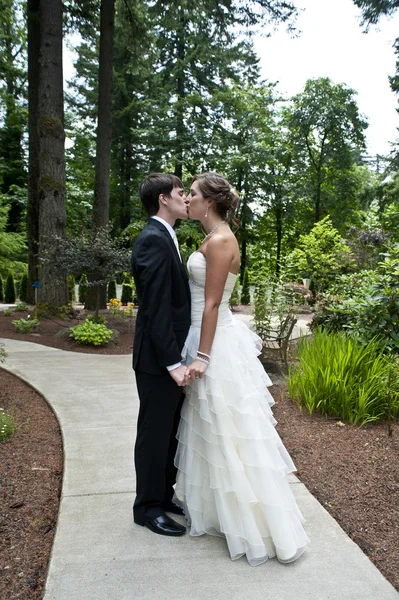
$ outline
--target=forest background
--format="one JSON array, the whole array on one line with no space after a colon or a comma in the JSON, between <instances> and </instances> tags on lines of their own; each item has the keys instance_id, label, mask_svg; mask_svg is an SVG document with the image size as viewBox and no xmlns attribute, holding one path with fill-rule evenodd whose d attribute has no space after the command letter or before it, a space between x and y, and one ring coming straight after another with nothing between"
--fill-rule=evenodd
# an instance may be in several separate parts
<instances>
[{"instance_id":1,"label":"forest background","mask_svg":"<svg viewBox=\"0 0 399 600\"><path fill-rule=\"evenodd\" d=\"M138 0L28 0L1 0L0 47L0 273L4 279L11 270L17 279L29 271L28 300L33 302L33 281L40 281L40 299L53 307L67 304L66 263L55 258L63 251L62 239L95 236L103 227L128 250L146 221L138 196L138 186L150 171L170 171L182 178L188 189L193 174L211 169L222 173L240 193L238 238L241 250L241 282L247 267L252 284L260 277L275 274L298 280L315 276L317 259L335 250L334 267L319 285L326 290L333 276L373 268L385 253L399 242L398 151L394 145L390 156L367 156L365 137L367 123L356 102L356 92L344 83L335 83L326 77L308 80L302 92L291 98L281 96L276 83L263 80L254 46L254 33L273 35L274 28L281 24L294 34L298 10L294 3L277 0L239 1L162 2ZM398 3L392 0L353 0L362 10L365 27L394 12ZM62 42L78 33L74 76L64 94L62 71ZM176 230L184 257L200 244L202 235L197 223L181 222ZM389 79L394 94L399 90L399 71ZM399 53L398 39L392 52Z\"/></svg>"}]
</instances>

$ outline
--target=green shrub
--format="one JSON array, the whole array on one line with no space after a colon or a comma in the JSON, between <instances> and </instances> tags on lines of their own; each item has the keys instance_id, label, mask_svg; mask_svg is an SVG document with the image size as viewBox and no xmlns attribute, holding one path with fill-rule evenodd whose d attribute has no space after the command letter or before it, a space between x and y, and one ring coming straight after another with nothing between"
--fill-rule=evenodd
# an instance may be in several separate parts
<instances>
[{"instance_id":1,"label":"green shrub","mask_svg":"<svg viewBox=\"0 0 399 600\"><path fill-rule=\"evenodd\" d=\"M14 433L16 428L12 416L5 413L3 408L0 408L0 442L7 441Z\"/></svg>"},{"instance_id":2,"label":"green shrub","mask_svg":"<svg viewBox=\"0 0 399 600\"><path fill-rule=\"evenodd\" d=\"M86 274L83 273L80 278L79 282L78 293L79 303L84 305L86 303L88 286L87 287L88 280Z\"/></svg>"},{"instance_id":3,"label":"green shrub","mask_svg":"<svg viewBox=\"0 0 399 600\"><path fill-rule=\"evenodd\" d=\"M98 316L96 321L96 316L97 315L93 314L89 316L88 316L86 320L91 322L106 325L107 322L106 319L104 315L98 315Z\"/></svg>"},{"instance_id":4,"label":"green shrub","mask_svg":"<svg viewBox=\"0 0 399 600\"><path fill-rule=\"evenodd\" d=\"M70 303L73 304L76 302L75 283L75 277L72 275L68 275L67 278L68 294L68 298Z\"/></svg>"},{"instance_id":5,"label":"green shrub","mask_svg":"<svg viewBox=\"0 0 399 600\"><path fill-rule=\"evenodd\" d=\"M0 303L3 303L4 301L4 287L3 280L1 274L0 275Z\"/></svg>"},{"instance_id":6,"label":"green shrub","mask_svg":"<svg viewBox=\"0 0 399 600\"><path fill-rule=\"evenodd\" d=\"M239 279L237 276L236 282L231 295L229 302L230 307L232 307L236 306L240 303L239 292L239 287L240 289L239 283Z\"/></svg>"},{"instance_id":7,"label":"green shrub","mask_svg":"<svg viewBox=\"0 0 399 600\"><path fill-rule=\"evenodd\" d=\"M104 324L94 323L91 321L86 320L85 322L74 327L70 328L70 336L79 344L99 346L107 344L112 336L112 331L107 328Z\"/></svg>"},{"instance_id":8,"label":"green shrub","mask_svg":"<svg viewBox=\"0 0 399 600\"><path fill-rule=\"evenodd\" d=\"M328 216L315 224L309 234L301 235L297 247L286 257L285 274L290 279L299 280L306 278L311 278L311 289L317 294L328 289L338 275L353 269L355 263L353 255L338 231L332 225L331 218Z\"/></svg>"},{"instance_id":9,"label":"green shrub","mask_svg":"<svg viewBox=\"0 0 399 600\"><path fill-rule=\"evenodd\" d=\"M19 302L13 310L16 312L24 312L28 311L29 307L27 303L25 302Z\"/></svg>"},{"instance_id":10,"label":"green shrub","mask_svg":"<svg viewBox=\"0 0 399 600\"><path fill-rule=\"evenodd\" d=\"M367 271L362 273L340 278L332 289L337 295L325 295L321 299L312 322L312 329L321 326L330 331L337 331L343 329L350 333L364 343L377 339L382 349L399 354L399 249L391 249L391 254L387 254L375 271Z\"/></svg>"},{"instance_id":11,"label":"green shrub","mask_svg":"<svg viewBox=\"0 0 399 600\"><path fill-rule=\"evenodd\" d=\"M116 282L115 280L111 280L110 282L109 280L107 291L107 302L114 298L117 298L117 291Z\"/></svg>"},{"instance_id":12,"label":"green shrub","mask_svg":"<svg viewBox=\"0 0 399 600\"><path fill-rule=\"evenodd\" d=\"M7 316L13 316L14 312L14 309L12 308L8 308L10 309L5 309L3 312L4 315Z\"/></svg>"},{"instance_id":13,"label":"green shrub","mask_svg":"<svg viewBox=\"0 0 399 600\"><path fill-rule=\"evenodd\" d=\"M19 288L19 299L21 303L26 303L27 297L28 276L25 272L22 277Z\"/></svg>"},{"instance_id":14,"label":"green shrub","mask_svg":"<svg viewBox=\"0 0 399 600\"><path fill-rule=\"evenodd\" d=\"M317 410L323 414L347 420L351 423L362 425L368 422L384 418L388 415L388 382L391 381L391 415L397 415L399 411L399 368L394 358L382 353L377 341L372 341L365 345L360 344L354 339L342 332L330 333L320 330L315 330L314 339L303 338L298 349L300 365L291 365L287 382L289 393L292 399L296 400L300 407L305 407L310 414Z\"/></svg>"},{"instance_id":15,"label":"green shrub","mask_svg":"<svg viewBox=\"0 0 399 600\"><path fill-rule=\"evenodd\" d=\"M30 333L35 328L39 325L39 321L36 319L25 319L21 318L17 320L13 320L12 322L15 326L18 333Z\"/></svg>"},{"instance_id":16,"label":"green shrub","mask_svg":"<svg viewBox=\"0 0 399 600\"><path fill-rule=\"evenodd\" d=\"M133 301L133 288L130 281L128 284L125 279L122 285L122 289L121 300L122 305L127 305Z\"/></svg>"},{"instance_id":17,"label":"green shrub","mask_svg":"<svg viewBox=\"0 0 399 600\"><path fill-rule=\"evenodd\" d=\"M241 304L245 305L249 305L251 301L250 295L249 276L248 270L249 269L245 268L243 282L241 294Z\"/></svg>"},{"instance_id":18,"label":"green shrub","mask_svg":"<svg viewBox=\"0 0 399 600\"><path fill-rule=\"evenodd\" d=\"M16 292L14 279L12 273L10 272L7 277L4 296L5 300L5 303L10 304L11 304L15 303L16 299Z\"/></svg>"},{"instance_id":19,"label":"green shrub","mask_svg":"<svg viewBox=\"0 0 399 600\"><path fill-rule=\"evenodd\" d=\"M11 321L17 331L17 333L31 333L32 330L39 325L39 321L36 319L31 319L27 318L29 319L18 319L14 321Z\"/></svg>"}]
</instances>

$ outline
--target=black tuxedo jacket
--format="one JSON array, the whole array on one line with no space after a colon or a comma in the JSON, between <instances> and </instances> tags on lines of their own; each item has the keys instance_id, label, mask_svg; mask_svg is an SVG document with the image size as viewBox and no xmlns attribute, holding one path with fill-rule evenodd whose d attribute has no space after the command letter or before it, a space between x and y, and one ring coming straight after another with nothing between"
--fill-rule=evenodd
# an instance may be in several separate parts
<instances>
[{"instance_id":1,"label":"black tuxedo jacket","mask_svg":"<svg viewBox=\"0 0 399 600\"><path fill-rule=\"evenodd\" d=\"M171 236L163 224L151 218L136 240L132 254L132 271L135 282L139 307L137 315L133 352L133 368L150 374L159 375L166 373L165 367L181 361L181 353L190 325L190 294L187 275Z\"/></svg>"}]
</instances>

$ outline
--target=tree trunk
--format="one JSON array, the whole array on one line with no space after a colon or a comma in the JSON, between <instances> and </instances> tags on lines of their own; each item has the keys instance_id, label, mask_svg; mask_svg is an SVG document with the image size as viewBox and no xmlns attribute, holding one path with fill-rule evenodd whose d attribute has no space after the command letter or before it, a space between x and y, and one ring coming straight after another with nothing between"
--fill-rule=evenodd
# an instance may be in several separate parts
<instances>
[{"instance_id":1,"label":"tree trunk","mask_svg":"<svg viewBox=\"0 0 399 600\"><path fill-rule=\"evenodd\" d=\"M65 237L66 229L65 176L63 87L62 50L62 23L63 9L61 0L40 0L40 60L38 112L39 150L39 200L40 280L39 301L48 303L51 309L67 304L68 296L66 274L56 269L52 259L57 253L56 237Z\"/></svg>"},{"instance_id":2,"label":"tree trunk","mask_svg":"<svg viewBox=\"0 0 399 600\"><path fill-rule=\"evenodd\" d=\"M115 0L102 0L101 5L100 32L99 74L98 111L96 148L96 159L95 182L92 225L94 235L97 230L108 226L109 222L110 170L111 158L112 126L112 101L113 79L113 56L114 32ZM86 307L95 311L97 304L97 297L96 286L90 286L88 290ZM100 308L106 308L106 284L101 286L100 297Z\"/></svg>"},{"instance_id":3,"label":"tree trunk","mask_svg":"<svg viewBox=\"0 0 399 600\"><path fill-rule=\"evenodd\" d=\"M106 227L109 222L110 169L111 157L112 125L112 111L113 65L114 24L115 0L102 0L101 6L99 69L98 121L97 126L96 153L96 166L93 211L93 230Z\"/></svg>"},{"instance_id":4,"label":"tree trunk","mask_svg":"<svg viewBox=\"0 0 399 600\"><path fill-rule=\"evenodd\" d=\"M38 93L39 71L40 33L39 0L28 0L27 14L28 18L28 95L29 115L28 120L29 142L29 164L28 187L27 220L28 264L27 302L32 305L35 300L35 294L32 285L38 278L38 251L39 229L39 196L38 192L39 172L39 147L38 124Z\"/></svg>"}]
</instances>

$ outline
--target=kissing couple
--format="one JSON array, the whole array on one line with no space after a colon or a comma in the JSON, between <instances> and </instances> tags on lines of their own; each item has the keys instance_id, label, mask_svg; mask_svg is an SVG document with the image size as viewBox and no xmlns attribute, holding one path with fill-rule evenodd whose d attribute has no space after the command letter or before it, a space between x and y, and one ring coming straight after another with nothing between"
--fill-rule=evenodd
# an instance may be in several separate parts
<instances>
[{"instance_id":1,"label":"kissing couple","mask_svg":"<svg viewBox=\"0 0 399 600\"><path fill-rule=\"evenodd\" d=\"M245 555L250 565L256 566L275 556L282 562L293 562L304 552L309 541L302 525L304 520L298 508L287 479L295 467L275 428L276 423L271 410L274 401L267 388L272 384L258 358L263 342L245 324L233 318L229 308L229 300L235 284L240 264L239 245L229 225L238 203L238 197L226 179L217 173L209 172L194 176L187 198L182 182L173 174L153 173L140 186L140 199L150 219L135 242L132 254L132 269L139 303L133 350L133 361L140 404L135 448L136 496L133 508L134 522L160 535L181 536L187 529L169 515L185 515L192 537L207 534L225 537L232 560ZM187 264L188 280L173 227L177 219L197 219L207 233L197 251L191 254Z\"/></svg>"}]
</instances>

